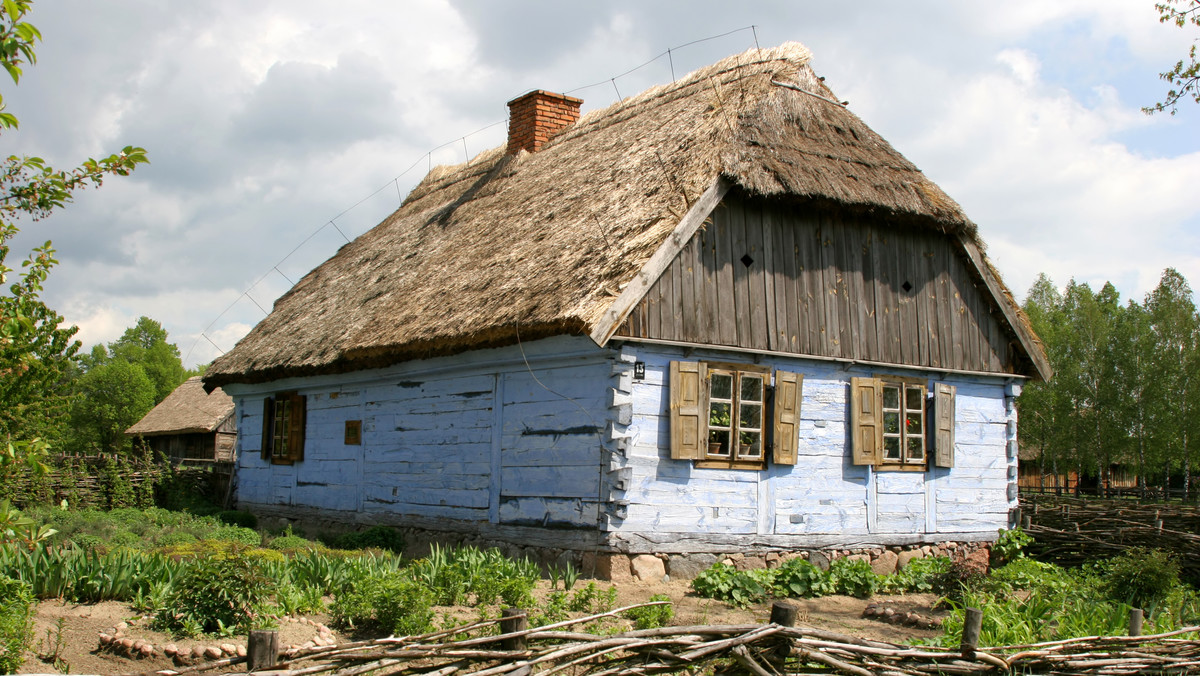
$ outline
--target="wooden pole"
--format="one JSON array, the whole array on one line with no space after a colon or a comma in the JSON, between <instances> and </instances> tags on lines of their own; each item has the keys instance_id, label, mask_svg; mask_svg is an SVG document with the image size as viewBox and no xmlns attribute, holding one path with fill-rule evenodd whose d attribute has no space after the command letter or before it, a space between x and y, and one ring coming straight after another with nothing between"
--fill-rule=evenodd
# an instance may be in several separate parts
<instances>
[{"instance_id":1,"label":"wooden pole","mask_svg":"<svg viewBox=\"0 0 1200 676\"><path fill-rule=\"evenodd\" d=\"M247 651L248 671L252 672L273 667L278 662L279 650L279 636L277 630L251 630L249 634Z\"/></svg>"},{"instance_id":2,"label":"wooden pole","mask_svg":"<svg viewBox=\"0 0 1200 676\"><path fill-rule=\"evenodd\" d=\"M1144 614L1142 609L1132 608L1129 612L1129 628L1128 632L1129 636L1141 636L1142 634L1143 620Z\"/></svg>"},{"instance_id":3,"label":"wooden pole","mask_svg":"<svg viewBox=\"0 0 1200 676\"><path fill-rule=\"evenodd\" d=\"M770 618L770 622L781 626L794 627L797 621L799 609L795 605L781 601L777 601L772 604Z\"/></svg>"},{"instance_id":4,"label":"wooden pole","mask_svg":"<svg viewBox=\"0 0 1200 676\"><path fill-rule=\"evenodd\" d=\"M528 626L527 612L518 608L507 608L502 611L500 626L501 634L509 634L526 630ZM527 646L526 636L519 636L501 640L501 649L517 651L525 650Z\"/></svg>"},{"instance_id":5,"label":"wooden pole","mask_svg":"<svg viewBox=\"0 0 1200 676\"><path fill-rule=\"evenodd\" d=\"M982 625L982 611L978 609L969 607L965 609L965 615L960 648L961 653L964 659L973 660L977 649Z\"/></svg>"}]
</instances>

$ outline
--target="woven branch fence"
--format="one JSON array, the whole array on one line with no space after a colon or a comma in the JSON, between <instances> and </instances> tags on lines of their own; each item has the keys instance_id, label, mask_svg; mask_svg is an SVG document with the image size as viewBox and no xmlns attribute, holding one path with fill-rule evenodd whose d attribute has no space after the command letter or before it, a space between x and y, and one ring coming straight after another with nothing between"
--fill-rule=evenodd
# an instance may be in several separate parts
<instances>
[{"instance_id":1,"label":"woven branch fence","mask_svg":"<svg viewBox=\"0 0 1200 676\"><path fill-rule=\"evenodd\" d=\"M1129 500L1089 499L1038 496L1033 497L1022 496L1021 503L1024 530L1035 538L1027 551L1037 559L1072 566L1118 555L1132 547L1156 548L1172 552L1180 564L1183 577L1194 584L1200 583L1200 507L1172 503L1144 504Z\"/></svg>"},{"instance_id":2,"label":"woven branch fence","mask_svg":"<svg viewBox=\"0 0 1200 676\"><path fill-rule=\"evenodd\" d=\"M847 674L852 676L1010 673L1123 675L1193 673L1200 668L1200 626L1160 635L1125 637L1094 637L1037 644L970 650L906 646L857 638L811 628L781 624L669 627L602 635L574 631L570 628L619 614L640 604L575 620L496 635L486 635L501 619L419 636L396 637L295 651L281 656L281 661L253 671L264 676L351 676L361 674L513 676L564 674L575 676L626 676L678 672L748 673L760 676L787 674ZM150 672L162 676L222 670L224 674L254 658L257 649L251 644L249 657L232 658L178 671Z\"/></svg>"}]
</instances>

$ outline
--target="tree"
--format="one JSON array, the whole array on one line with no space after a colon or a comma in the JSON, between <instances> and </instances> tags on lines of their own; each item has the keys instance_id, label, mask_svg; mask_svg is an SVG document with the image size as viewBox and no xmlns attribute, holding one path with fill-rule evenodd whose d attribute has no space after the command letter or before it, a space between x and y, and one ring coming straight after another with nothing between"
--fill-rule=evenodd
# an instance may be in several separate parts
<instances>
[{"instance_id":1,"label":"tree","mask_svg":"<svg viewBox=\"0 0 1200 676\"><path fill-rule=\"evenodd\" d=\"M122 337L108 346L112 359L118 359L140 365L155 386L155 403L160 402L186 379L187 374L182 365L179 348L175 345L167 342L167 332L160 323L142 315L135 326L126 330Z\"/></svg>"},{"instance_id":2,"label":"tree","mask_svg":"<svg viewBox=\"0 0 1200 676\"><path fill-rule=\"evenodd\" d=\"M49 240L21 262L22 271L0 301L0 440L25 449L44 446L44 436L58 437L55 421L62 420L67 404L66 377L80 345L73 338L77 328L61 326L64 319L41 301L39 294L50 269L57 263ZM0 163L0 284L6 283L13 269L6 265L11 240L20 231L15 222L22 217L37 221L69 203L75 191L98 185L109 175L125 176L147 160L144 149L128 146L123 151L100 160L88 159L75 169L57 171L39 157L11 156ZM42 38L38 29L23 20L31 8L31 0L3 0L0 4L0 64L18 84L25 65L35 63L35 43ZM6 111L0 95L0 130L16 130L19 119Z\"/></svg>"},{"instance_id":3,"label":"tree","mask_svg":"<svg viewBox=\"0 0 1200 676\"><path fill-rule=\"evenodd\" d=\"M1160 73L1160 78L1167 81L1171 86L1164 100L1151 106L1143 108L1143 112L1150 114L1167 110L1174 116L1179 100L1189 98L1200 104L1200 64L1197 60L1197 52L1196 41L1194 41L1185 60L1179 60L1170 70ZM1166 0L1154 6L1160 15L1159 19L1160 23L1172 23L1181 28L1192 26L1200 27L1200 0Z\"/></svg>"},{"instance_id":4,"label":"tree","mask_svg":"<svg viewBox=\"0 0 1200 676\"><path fill-rule=\"evenodd\" d=\"M89 370L78 381L79 396L74 405L71 418L73 428L77 436L74 442L76 450L87 452L119 452L128 448L130 441L123 432L145 415L155 404L155 385L140 365L120 359L112 359Z\"/></svg>"},{"instance_id":5,"label":"tree","mask_svg":"<svg viewBox=\"0 0 1200 676\"><path fill-rule=\"evenodd\" d=\"M1191 469L1192 447L1196 443L1195 421L1188 418L1190 400L1198 396L1196 377L1189 369L1195 362L1197 327L1196 308L1192 300L1192 291L1183 276L1169 267L1164 272L1159 284L1146 298L1145 305L1153 338L1152 366L1155 377L1153 415L1149 438L1151 447L1161 460L1165 478L1175 468L1183 470L1186 491Z\"/></svg>"}]
</instances>

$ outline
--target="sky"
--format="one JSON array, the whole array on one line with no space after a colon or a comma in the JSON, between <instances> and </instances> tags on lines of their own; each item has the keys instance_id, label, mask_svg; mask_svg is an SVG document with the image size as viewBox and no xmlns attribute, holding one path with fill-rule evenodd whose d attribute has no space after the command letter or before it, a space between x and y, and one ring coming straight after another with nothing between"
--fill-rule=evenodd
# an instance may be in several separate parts
<instances>
[{"instance_id":1,"label":"sky","mask_svg":"<svg viewBox=\"0 0 1200 676\"><path fill-rule=\"evenodd\" d=\"M1071 278L1097 286L1111 280L1125 299L1142 300L1169 266L1200 286L1200 104L1182 103L1176 116L1140 112L1167 92L1157 75L1183 57L1197 33L1158 23L1153 0L1010 0L1000 3L918 0L906 3L645 1L567 2L476 0L376 1L241 0L37 0L29 19L43 34L36 63L17 85L0 81L7 108L21 119L20 131L4 133L5 153L40 156L60 169L134 145L146 148L151 161L127 178L112 178L44 221L22 221L7 264L50 239L58 257L42 298L79 329L85 348L116 339L142 315L162 322L190 368L229 350L295 281L392 211L432 165L456 163L505 141L506 102L533 88L567 92L584 99L585 113L746 49L797 40L813 50L813 67L850 108L954 198L978 226L991 258L1019 299L1042 272L1061 287Z\"/></svg>"}]
</instances>

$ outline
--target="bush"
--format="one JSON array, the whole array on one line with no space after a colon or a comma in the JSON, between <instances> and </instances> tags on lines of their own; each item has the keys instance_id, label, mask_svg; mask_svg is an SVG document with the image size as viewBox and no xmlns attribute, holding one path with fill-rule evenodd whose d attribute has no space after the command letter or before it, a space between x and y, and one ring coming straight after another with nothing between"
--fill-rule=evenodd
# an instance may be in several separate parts
<instances>
[{"instance_id":1,"label":"bush","mask_svg":"<svg viewBox=\"0 0 1200 676\"><path fill-rule=\"evenodd\" d=\"M702 572L692 581L692 589L700 596L729 602L744 607L766 598L772 589L770 584L764 586L760 581L758 576L751 575L748 571L737 571L733 566L719 562ZM773 571L763 571L769 574Z\"/></svg>"},{"instance_id":2,"label":"bush","mask_svg":"<svg viewBox=\"0 0 1200 676\"><path fill-rule=\"evenodd\" d=\"M33 596L31 587L27 583L7 577L0 577L0 673L13 674L19 670L24 660L24 652L30 648L33 640Z\"/></svg>"},{"instance_id":3,"label":"bush","mask_svg":"<svg viewBox=\"0 0 1200 676\"><path fill-rule=\"evenodd\" d=\"M859 559L840 558L832 562L828 572L830 582L835 589L835 593L862 598L868 598L874 593L879 583L879 579L867 561Z\"/></svg>"},{"instance_id":4,"label":"bush","mask_svg":"<svg viewBox=\"0 0 1200 676\"><path fill-rule=\"evenodd\" d=\"M398 572L366 578L336 598L330 609L334 623L345 628L356 628L377 627L398 635L410 635L426 633L432 630L434 596L432 591L422 583L402 573Z\"/></svg>"},{"instance_id":5,"label":"bush","mask_svg":"<svg viewBox=\"0 0 1200 676\"><path fill-rule=\"evenodd\" d=\"M332 539L329 545L337 549L378 549L390 551L397 554L402 554L406 543L401 532L393 527L378 525L362 531L344 533Z\"/></svg>"},{"instance_id":6,"label":"bush","mask_svg":"<svg viewBox=\"0 0 1200 676\"><path fill-rule=\"evenodd\" d=\"M1101 588L1110 599L1127 603L1138 608L1149 608L1167 597L1175 587L1179 586L1179 565L1167 552L1137 547L1109 560L1102 568L1101 578Z\"/></svg>"},{"instance_id":7,"label":"bush","mask_svg":"<svg viewBox=\"0 0 1200 676\"><path fill-rule=\"evenodd\" d=\"M667 602L663 605L647 606L631 609L624 613L625 617L633 621L636 630L649 629L667 626L674 617L674 611L669 596L657 594L649 598L649 602Z\"/></svg>"},{"instance_id":8,"label":"bush","mask_svg":"<svg viewBox=\"0 0 1200 676\"><path fill-rule=\"evenodd\" d=\"M291 551L316 549L321 546L298 535L286 535L272 539L267 545L270 550L284 551Z\"/></svg>"},{"instance_id":9,"label":"bush","mask_svg":"<svg viewBox=\"0 0 1200 676\"><path fill-rule=\"evenodd\" d=\"M210 539L225 542L231 542L249 546L256 547L261 544L262 539L258 532L248 528L233 526L227 526L216 529L210 536Z\"/></svg>"},{"instance_id":10,"label":"bush","mask_svg":"<svg viewBox=\"0 0 1200 676\"><path fill-rule=\"evenodd\" d=\"M879 591L891 594L902 593L923 593L933 591L935 582L939 575L945 574L949 567L951 560L947 557L926 557L918 559L913 559L903 568L891 575L880 577Z\"/></svg>"},{"instance_id":11,"label":"bush","mask_svg":"<svg viewBox=\"0 0 1200 676\"><path fill-rule=\"evenodd\" d=\"M257 528L257 519L255 515L249 512L237 510L225 510L216 514L216 518L222 523L229 525L252 529Z\"/></svg>"},{"instance_id":12,"label":"bush","mask_svg":"<svg viewBox=\"0 0 1200 676\"><path fill-rule=\"evenodd\" d=\"M181 545L191 544L198 541L196 536L186 531L168 531L161 534L156 543L160 547L167 547Z\"/></svg>"},{"instance_id":13,"label":"bush","mask_svg":"<svg viewBox=\"0 0 1200 676\"><path fill-rule=\"evenodd\" d=\"M245 632L251 628L264 602L274 594L275 582L263 573L261 564L250 557L236 553L226 558L203 558L188 562L172 585L164 607L158 611L154 624L155 628L179 635L192 636L202 633L221 633L236 629Z\"/></svg>"},{"instance_id":14,"label":"bush","mask_svg":"<svg viewBox=\"0 0 1200 676\"><path fill-rule=\"evenodd\" d=\"M834 587L827 572L821 570L808 561L797 557L784 562L776 571L774 581L775 592L779 595L804 598L818 597L834 593Z\"/></svg>"}]
</instances>

